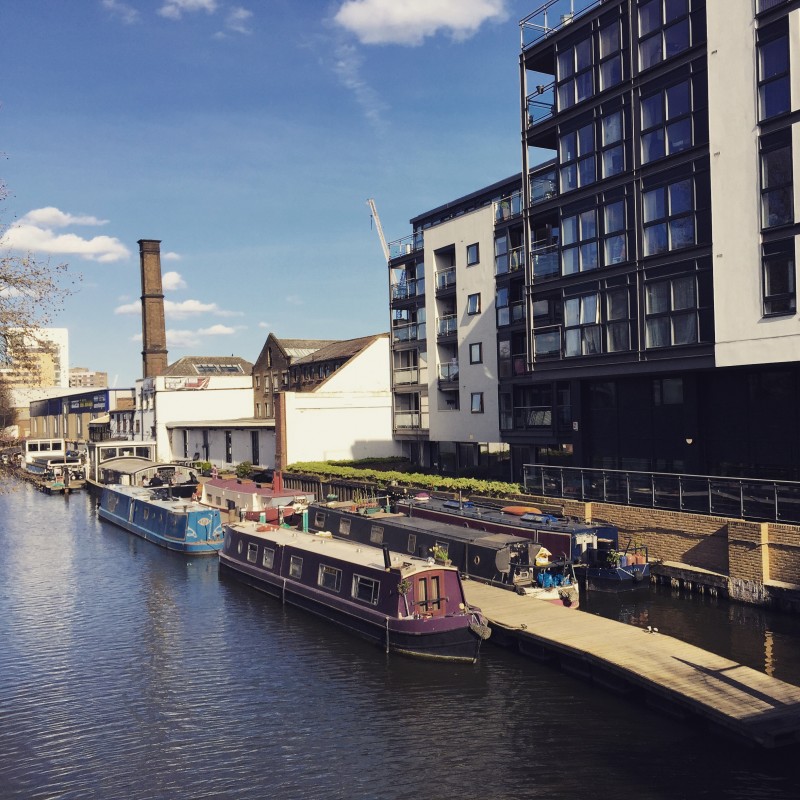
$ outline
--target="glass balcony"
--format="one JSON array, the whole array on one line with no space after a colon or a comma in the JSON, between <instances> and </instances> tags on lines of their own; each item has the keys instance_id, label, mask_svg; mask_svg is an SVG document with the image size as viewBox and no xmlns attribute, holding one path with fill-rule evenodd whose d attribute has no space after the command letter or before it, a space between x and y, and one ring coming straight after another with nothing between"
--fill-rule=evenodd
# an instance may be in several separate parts
<instances>
[{"instance_id":1,"label":"glass balcony","mask_svg":"<svg viewBox=\"0 0 800 800\"><path fill-rule=\"evenodd\" d=\"M536 247L534 242L534 247L531 254L534 278L540 278L538 279L557 277L560 273L559 258L559 249L557 244L550 244Z\"/></svg>"},{"instance_id":2,"label":"glass balcony","mask_svg":"<svg viewBox=\"0 0 800 800\"><path fill-rule=\"evenodd\" d=\"M459 366L457 358L438 366L438 378L439 382L454 382L458 380L459 370Z\"/></svg>"},{"instance_id":3,"label":"glass balcony","mask_svg":"<svg viewBox=\"0 0 800 800\"><path fill-rule=\"evenodd\" d=\"M577 17L600 4L604 0L550 0L526 17L520 22L521 46L523 50L541 39L550 35L564 26L571 23Z\"/></svg>"},{"instance_id":4,"label":"glass balcony","mask_svg":"<svg viewBox=\"0 0 800 800\"><path fill-rule=\"evenodd\" d=\"M504 198L494 203L495 218L495 222L501 222L522 214L522 196L520 191L507 198Z\"/></svg>"},{"instance_id":5,"label":"glass balcony","mask_svg":"<svg viewBox=\"0 0 800 800\"><path fill-rule=\"evenodd\" d=\"M557 196L557 181L556 170L554 169L542 174L531 177L531 201L532 205L547 201Z\"/></svg>"},{"instance_id":6,"label":"glass balcony","mask_svg":"<svg viewBox=\"0 0 800 800\"><path fill-rule=\"evenodd\" d=\"M394 428L397 430L426 430L428 427L428 413L423 414L419 411L410 410L412 411L396 411L394 415Z\"/></svg>"},{"instance_id":7,"label":"glass balcony","mask_svg":"<svg viewBox=\"0 0 800 800\"><path fill-rule=\"evenodd\" d=\"M391 289L391 300L403 300L417 296L417 280L412 280L410 281L403 281L392 286Z\"/></svg>"},{"instance_id":8,"label":"glass balcony","mask_svg":"<svg viewBox=\"0 0 800 800\"><path fill-rule=\"evenodd\" d=\"M418 329L419 326L415 323L407 323L407 324L395 326L392 331L393 335L393 342L399 342L414 341L418 339L419 332Z\"/></svg>"},{"instance_id":9,"label":"glass balcony","mask_svg":"<svg viewBox=\"0 0 800 800\"><path fill-rule=\"evenodd\" d=\"M424 243L424 238L421 230L410 235L389 243L390 256L390 260L401 257L423 249Z\"/></svg>"},{"instance_id":10,"label":"glass balcony","mask_svg":"<svg viewBox=\"0 0 800 800\"><path fill-rule=\"evenodd\" d=\"M535 91L530 94L526 99L527 117L527 123L529 127L553 116L556 110L555 104L554 83L537 86Z\"/></svg>"},{"instance_id":11,"label":"glass balcony","mask_svg":"<svg viewBox=\"0 0 800 800\"><path fill-rule=\"evenodd\" d=\"M453 314L437 318L437 337L443 337L453 335L457 332L457 315Z\"/></svg>"},{"instance_id":12,"label":"glass balcony","mask_svg":"<svg viewBox=\"0 0 800 800\"><path fill-rule=\"evenodd\" d=\"M495 260L495 275L502 275L517 271L524 268L525 264L525 254L524 247L520 246L500 255L496 255Z\"/></svg>"},{"instance_id":13,"label":"glass balcony","mask_svg":"<svg viewBox=\"0 0 800 800\"><path fill-rule=\"evenodd\" d=\"M552 407L548 406L522 406L520 407L514 407L514 428L518 430L552 428L553 414Z\"/></svg>"},{"instance_id":14,"label":"glass balcony","mask_svg":"<svg viewBox=\"0 0 800 800\"><path fill-rule=\"evenodd\" d=\"M397 386L414 385L419 383L419 377L420 375L418 367L404 367L402 368L395 368L393 371L393 377L394 385Z\"/></svg>"},{"instance_id":15,"label":"glass balcony","mask_svg":"<svg viewBox=\"0 0 800 800\"><path fill-rule=\"evenodd\" d=\"M454 266L447 269L438 271L436 274L436 291L439 292L454 287L456 284L456 271Z\"/></svg>"}]
</instances>

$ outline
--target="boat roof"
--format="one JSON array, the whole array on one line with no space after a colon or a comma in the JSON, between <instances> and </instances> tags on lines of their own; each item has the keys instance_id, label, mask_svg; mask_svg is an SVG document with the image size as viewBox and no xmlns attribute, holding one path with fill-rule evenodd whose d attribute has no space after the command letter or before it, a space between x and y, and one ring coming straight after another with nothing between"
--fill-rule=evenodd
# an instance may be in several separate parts
<instances>
[{"instance_id":1,"label":"boat roof","mask_svg":"<svg viewBox=\"0 0 800 800\"><path fill-rule=\"evenodd\" d=\"M169 487L158 487L150 489L145 487L131 486L115 484L108 484L103 488L121 495L125 495L131 498L152 504L165 509L177 512L189 512L200 511L210 513L219 513L218 510L202 504L189 498L175 497L171 498L162 496L167 494Z\"/></svg>"},{"instance_id":2,"label":"boat roof","mask_svg":"<svg viewBox=\"0 0 800 800\"><path fill-rule=\"evenodd\" d=\"M531 544L531 538L517 536L512 533L495 533L474 529L466 528L459 525L421 517L410 517L403 513L397 513L378 512L368 516L376 524L382 521L410 532L423 532L435 535L439 534L452 540L458 540L468 544L481 544L485 546L503 546L509 544L520 543ZM320 510L336 512L346 516L361 517L357 513L319 503L311 504L309 511Z\"/></svg>"},{"instance_id":3,"label":"boat roof","mask_svg":"<svg viewBox=\"0 0 800 800\"><path fill-rule=\"evenodd\" d=\"M293 491L289 490L276 491L269 487L253 481L236 479L236 478L212 478L204 481L204 486L257 495L269 498L314 498L314 492Z\"/></svg>"},{"instance_id":4,"label":"boat roof","mask_svg":"<svg viewBox=\"0 0 800 800\"><path fill-rule=\"evenodd\" d=\"M229 529L284 546L288 546L307 552L324 552L332 558L354 565L368 567L379 570L386 570L382 548L335 538L328 532L313 533L261 523L245 521L226 525ZM425 559L390 551L392 569L398 569L404 576L431 569L433 565L432 560ZM457 571L456 567L440 565L436 565L435 569Z\"/></svg>"}]
</instances>

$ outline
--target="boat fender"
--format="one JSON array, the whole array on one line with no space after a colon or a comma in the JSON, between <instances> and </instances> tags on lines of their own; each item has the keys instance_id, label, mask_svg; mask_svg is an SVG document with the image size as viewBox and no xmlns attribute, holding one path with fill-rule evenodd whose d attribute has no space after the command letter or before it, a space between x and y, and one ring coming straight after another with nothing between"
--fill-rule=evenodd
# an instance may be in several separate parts
<instances>
[{"instance_id":1,"label":"boat fender","mask_svg":"<svg viewBox=\"0 0 800 800\"><path fill-rule=\"evenodd\" d=\"M470 629L481 639L484 640L488 639L491 635L491 631L488 626L480 622L473 616L469 624Z\"/></svg>"}]
</instances>

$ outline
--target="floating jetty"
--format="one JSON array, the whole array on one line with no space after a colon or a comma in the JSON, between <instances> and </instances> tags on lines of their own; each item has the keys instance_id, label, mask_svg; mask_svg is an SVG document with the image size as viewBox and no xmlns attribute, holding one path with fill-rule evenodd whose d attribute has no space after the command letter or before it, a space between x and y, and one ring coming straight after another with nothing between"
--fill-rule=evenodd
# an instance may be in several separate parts
<instances>
[{"instance_id":1,"label":"floating jetty","mask_svg":"<svg viewBox=\"0 0 800 800\"><path fill-rule=\"evenodd\" d=\"M464 581L468 602L481 608L492 630L491 642L516 649L522 654L559 666L564 670L621 694L642 693L651 707L678 718L703 720L710 726L736 739L768 748L800 744L800 688L666 635L585 613L572 612L527 598L506 590L472 581Z\"/></svg>"}]
</instances>

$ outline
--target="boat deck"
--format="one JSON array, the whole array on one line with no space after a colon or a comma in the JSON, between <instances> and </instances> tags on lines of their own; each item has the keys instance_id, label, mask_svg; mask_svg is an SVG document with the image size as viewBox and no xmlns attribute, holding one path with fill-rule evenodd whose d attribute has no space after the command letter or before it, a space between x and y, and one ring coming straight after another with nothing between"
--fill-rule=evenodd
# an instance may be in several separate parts
<instances>
[{"instance_id":1,"label":"boat deck","mask_svg":"<svg viewBox=\"0 0 800 800\"><path fill-rule=\"evenodd\" d=\"M800 688L666 635L585 613L568 610L526 598L509 591L471 581L464 581L467 601L480 607L494 633L490 641L499 640L535 657L559 662L562 668L617 691L643 690L650 705L671 715L686 718L699 717L737 738L766 747L775 747L800 743Z\"/></svg>"}]
</instances>

